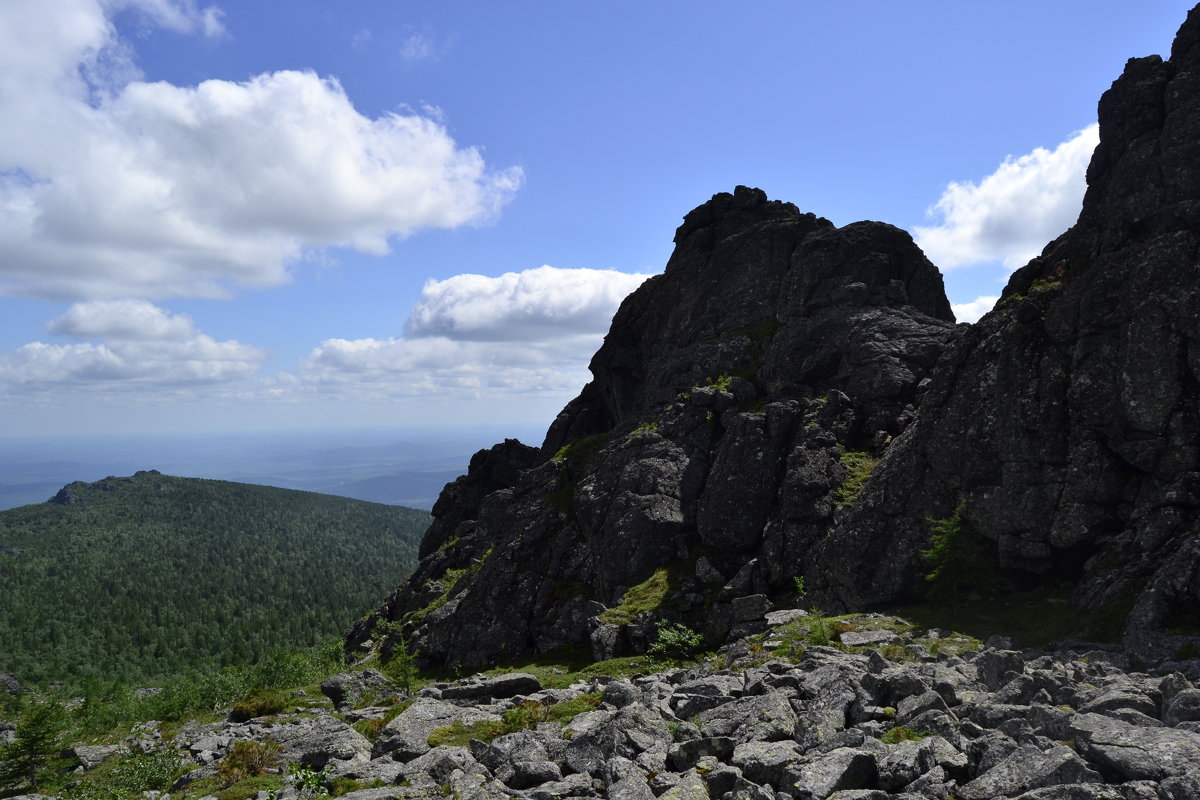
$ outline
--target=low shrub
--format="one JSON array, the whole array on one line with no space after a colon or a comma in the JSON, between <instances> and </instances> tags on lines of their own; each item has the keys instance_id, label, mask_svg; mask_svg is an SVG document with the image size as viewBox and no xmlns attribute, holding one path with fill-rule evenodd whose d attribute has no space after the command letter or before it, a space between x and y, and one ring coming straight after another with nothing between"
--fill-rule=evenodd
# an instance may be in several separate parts
<instances>
[{"instance_id":1,"label":"low shrub","mask_svg":"<svg viewBox=\"0 0 1200 800\"><path fill-rule=\"evenodd\" d=\"M660 620L657 625L657 635L655 640L648 649L648 654L656 658L669 659L687 659L697 654L704 643L701 635L685 625Z\"/></svg>"},{"instance_id":2,"label":"low shrub","mask_svg":"<svg viewBox=\"0 0 1200 800\"><path fill-rule=\"evenodd\" d=\"M218 764L218 774L223 786L227 788L248 778L264 775L268 770L278 766L280 759L281 745L269 739L258 741L238 741L234 743L227 754Z\"/></svg>"},{"instance_id":3,"label":"low shrub","mask_svg":"<svg viewBox=\"0 0 1200 800\"><path fill-rule=\"evenodd\" d=\"M283 692L272 689L257 689L233 705L231 715L232 721L243 722L255 718L279 713L285 709L288 703L288 696Z\"/></svg>"}]
</instances>

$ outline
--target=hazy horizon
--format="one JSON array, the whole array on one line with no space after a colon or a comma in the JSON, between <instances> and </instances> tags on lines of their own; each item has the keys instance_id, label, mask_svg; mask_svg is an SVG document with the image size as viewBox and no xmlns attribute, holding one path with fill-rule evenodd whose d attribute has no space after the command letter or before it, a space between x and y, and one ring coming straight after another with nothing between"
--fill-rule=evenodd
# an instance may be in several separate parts
<instances>
[{"instance_id":1,"label":"hazy horizon","mask_svg":"<svg viewBox=\"0 0 1200 800\"><path fill-rule=\"evenodd\" d=\"M151 468L170 475L263 484L398 504L427 510L444 484L465 472L471 455L508 437L539 447L545 431L533 426L460 425L437 428L362 428L358 429L166 434L118 434L14 436L0 438L0 509L47 501L65 484L76 481L94 482L110 475L123 476Z\"/></svg>"}]
</instances>

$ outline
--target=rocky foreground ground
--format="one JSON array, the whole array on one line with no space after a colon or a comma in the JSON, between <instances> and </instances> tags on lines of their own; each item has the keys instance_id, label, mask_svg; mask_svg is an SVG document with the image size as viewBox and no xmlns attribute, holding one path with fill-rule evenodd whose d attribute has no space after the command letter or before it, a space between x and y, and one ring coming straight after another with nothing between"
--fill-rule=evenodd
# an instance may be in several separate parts
<instances>
[{"instance_id":1,"label":"rocky foreground ground","mask_svg":"<svg viewBox=\"0 0 1200 800\"><path fill-rule=\"evenodd\" d=\"M671 669L627 678L597 677L548 690L532 674L515 673L428 685L370 740L353 723L382 718L400 692L375 670L350 671L324 681L327 707L240 722L187 723L168 737L152 722L120 745L74 748L84 770L127 748L179 750L196 765L170 794L178 798L198 779L212 776L238 740L273 741L282 747L281 760L374 786L342 795L349 800L428 798L557 800L561 798L779 800L893 800L923 798L1054 800L1196 800L1200 793L1200 661L1167 662L1148 672L1134 670L1119 651L1084 646L1051 652L1021 651L1000 638L983 645L937 632L905 632L895 618L865 615L835 629L830 646L810 644L818 622L796 610L768 613L758 634L736 641L704 667ZM316 796L295 784L259 799ZM518 718L529 727L501 734ZM564 720L559 709L582 711Z\"/></svg>"}]
</instances>

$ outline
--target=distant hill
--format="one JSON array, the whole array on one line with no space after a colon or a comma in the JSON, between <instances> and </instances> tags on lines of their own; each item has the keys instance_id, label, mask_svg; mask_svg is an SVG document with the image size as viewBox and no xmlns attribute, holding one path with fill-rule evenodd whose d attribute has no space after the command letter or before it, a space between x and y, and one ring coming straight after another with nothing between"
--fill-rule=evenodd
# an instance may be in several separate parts
<instances>
[{"instance_id":1,"label":"distant hill","mask_svg":"<svg viewBox=\"0 0 1200 800\"><path fill-rule=\"evenodd\" d=\"M318 487L318 491L372 502L403 505L415 508L430 509L446 484L451 482L464 472L462 468L451 470L427 471L404 471Z\"/></svg>"},{"instance_id":2,"label":"distant hill","mask_svg":"<svg viewBox=\"0 0 1200 800\"><path fill-rule=\"evenodd\" d=\"M60 678L73 683L87 678L146 682L199 669L255 660L274 647L304 647L336 636L414 568L419 540L431 517L422 511L300 491L221 481L171 477L152 471L90 483L69 483L50 501L0 512L0 668L33 683Z\"/></svg>"}]
</instances>

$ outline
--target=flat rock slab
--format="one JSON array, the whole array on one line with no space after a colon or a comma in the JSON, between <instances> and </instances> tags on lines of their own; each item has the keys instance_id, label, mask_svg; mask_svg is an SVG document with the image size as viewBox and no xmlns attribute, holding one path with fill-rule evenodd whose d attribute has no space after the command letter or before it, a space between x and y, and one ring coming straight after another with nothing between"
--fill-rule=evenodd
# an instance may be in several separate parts
<instances>
[{"instance_id":1,"label":"flat rock slab","mask_svg":"<svg viewBox=\"0 0 1200 800\"><path fill-rule=\"evenodd\" d=\"M1031 790L1066 784L1102 783L1101 776L1092 770L1069 748L1058 745L1044 751L1034 745L1026 745L1019 748L994 767L961 788L956 795L963 800L989 800L996 797L1018 795Z\"/></svg>"},{"instance_id":2,"label":"flat rock slab","mask_svg":"<svg viewBox=\"0 0 1200 800\"><path fill-rule=\"evenodd\" d=\"M468 726L481 721L498 721L499 717L468 707L464 708L443 701L420 698L387 725L374 745L371 754L372 759L389 754L396 760L408 761L429 751L428 739L433 730L458 722Z\"/></svg>"},{"instance_id":3,"label":"flat rock slab","mask_svg":"<svg viewBox=\"0 0 1200 800\"><path fill-rule=\"evenodd\" d=\"M1120 782L1143 779L1161 781L1170 777L1183 775L1200 763L1200 734L1173 728L1150 728L1135 726L1100 714L1080 713L1071 718L1068 725L1080 751L1087 761L1109 776L1119 776Z\"/></svg>"},{"instance_id":4,"label":"flat rock slab","mask_svg":"<svg viewBox=\"0 0 1200 800\"><path fill-rule=\"evenodd\" d=\"M764 616L769 627L778 627L798 620L808 616L808 612L801 609L785 609L781 610L769 612Z\"/></svg>"},{"instance_id":5,"label":"flat rock slab","mask_svg":"<svg viewBox=\"0 0 1200 800\"><path fill-rule=\"evenodd\" d=\"M533 693L541 691L542 687L539 680L531 674L518 672L484 678L471 680L447 687L440 691L443 699L460 699L484 697L505 698Z\"/></svg>"},{"instance_id":6,"label":"flat rock slab","mask_svg":"<svg viewBox=\"0 0 1200 800\"><path fill-rule=\"evenodd\" d=\"M890 643L899 639L895 633L885 630L867 630L865 631L848 631L840 634L839 639L842 644L849 646L865 646Z\"/></svg>"}]
</instances>

